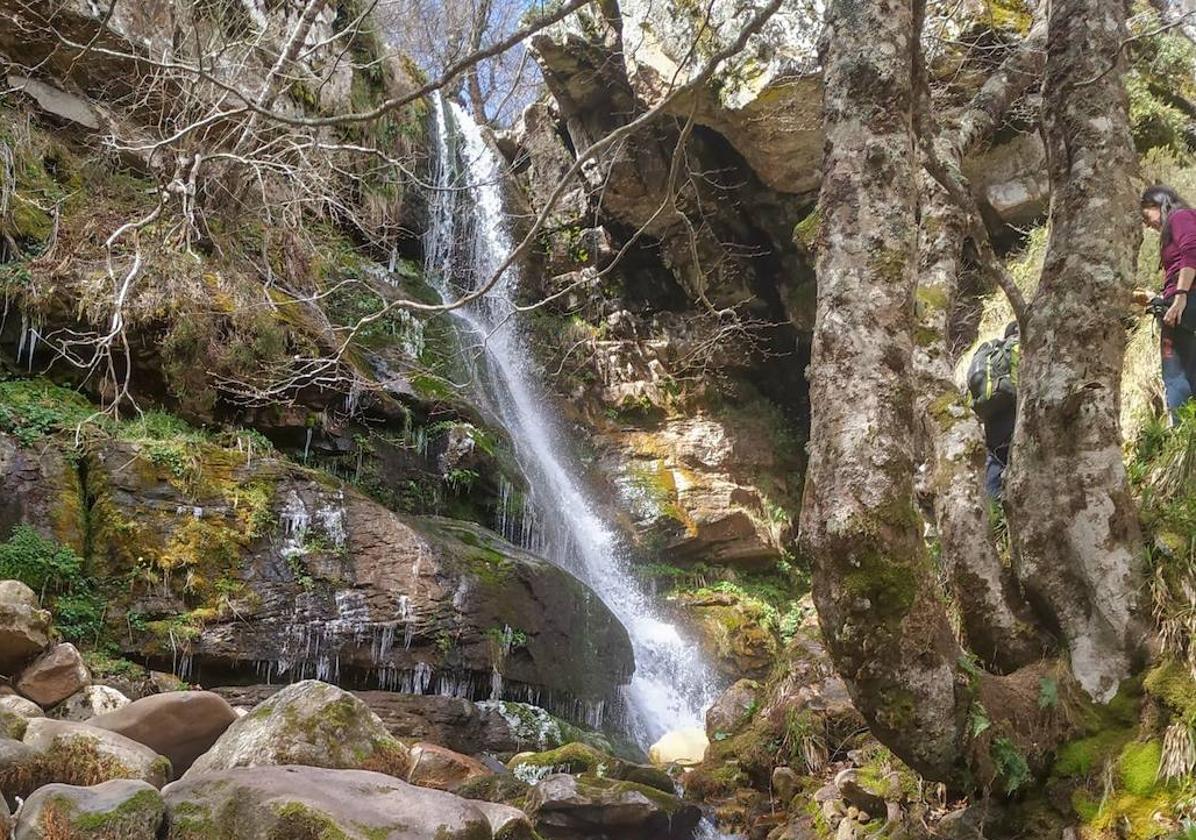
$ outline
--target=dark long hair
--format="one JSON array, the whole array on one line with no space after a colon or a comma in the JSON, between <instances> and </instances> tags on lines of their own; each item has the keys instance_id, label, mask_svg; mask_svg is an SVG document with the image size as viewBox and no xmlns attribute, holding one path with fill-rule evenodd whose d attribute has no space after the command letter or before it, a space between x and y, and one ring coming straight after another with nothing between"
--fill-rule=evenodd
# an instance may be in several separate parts
<instances>
[{"instance_id":1,"label":"dark long hair","mask_svg":"<svg viewBox=\"0 0 1196 840\"><path fill-rule=\"evenodd\" d=\"M1168 245L1171 239L1171 234L1169 221L1172 213L1179 209L1189 208L1188 203L1171 187L1161 184L1156 184L1147 188L1142 195L1140 203L1141 208L1152 207L1157 207L1161 212L1160 250Z\"/></svg>"}]
</instances>

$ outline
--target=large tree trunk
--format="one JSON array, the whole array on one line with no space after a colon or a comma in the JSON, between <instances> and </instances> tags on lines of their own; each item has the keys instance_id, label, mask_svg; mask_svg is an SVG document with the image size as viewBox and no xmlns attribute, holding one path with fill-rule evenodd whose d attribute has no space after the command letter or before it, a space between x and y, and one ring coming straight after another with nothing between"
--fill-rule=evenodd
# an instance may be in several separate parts
<instances>
[{"instance_id":1,"label":"large tree trunk","mask_svg":"<svg viewBox=\"0 0 1196 840\"><path fill-rule=\"evenodd\" d=\"M1040 286L1023 326L1023 357L1019 380L1019 421L1013 447L1007 493L1020 578L1035 610L1054 626L1068 645L1073 675L1094 698L1108 700L1128 671L1135 642L1134 606L1142 547L1136 512L1126 481L1118 423L1120 379L1126 337L1120 319L1126 314L1140 235L1134 181L1136 159L1128 127L1127 104L1118 63L1126 26L1123 0L1053 0L1050 13L1043 112L1051 187L1050 236Z\"/></svg>"},{"instance_id":2,"label":"large tree trunk","mask_svg":"<svg viewBox=\"0 0 1196 840\"><path fill-rule=\"evenodd\" d=\"M953 378L956 359L949 344L949 317L956 297L963 244L980 217L967 189L960 183L955 196L927 172L921 179L920 271L916 295L918 320L914 361L916 380L916 415L920 420L921 445L944 566L953 591L966 645L989 667L1005 674L1040 659L1046 646L1009 571L1003 566L990 533L988 503L982 480L985 455L983 430ZM966 154L990 138L1014 102L1041 76L1045 26L1038 22L1024 42L1001 64L967 105L940 128L930 116L929 90L923 90L920 108L923 150L932 142L939 167L930 162L930 169L959 172Z\"/></svg>"},{"instance_id":3,"label":"large tree trunk","mask_svg":"<svg viewBox=\"0 0 1196 840\"><path fill-rule=\"evenodd\" d=\"M957 690L960 653L939 600L913 499L914 451L913 395L911 390L917 239L917 161L912 125L916 38L913 0L834 0L828 12L824 57L826 152L820 202L824 243L818 259L818 298L810 381L812 420L809 464L802 516L802 540L814 566L813 589L822 629L835 663L876 736L921 773L939 779L950 778L960 762L962 716L967 692Z\"/></svg>"},{"instance_id":4,"label":"large tree trunk","mask_svg":"<svg viewBox=\"0 0 1196 840\"><path fill-rule=\"evenodd\" d=\"M982 480L985 460L984 433L954 380L954 359L948 347L948 317L956 292L960 255L966 228L964 213L937 182L927 176L923 177L921 264L917 293L918 324L913 364L916 387L915 415L920 421L920 433L943 563L950 582L966 645L989 667L1005 674L1039 659L1044 647L1009 572L1003 566L990 533L988 503Z\"/></svg>"}]
</instances>

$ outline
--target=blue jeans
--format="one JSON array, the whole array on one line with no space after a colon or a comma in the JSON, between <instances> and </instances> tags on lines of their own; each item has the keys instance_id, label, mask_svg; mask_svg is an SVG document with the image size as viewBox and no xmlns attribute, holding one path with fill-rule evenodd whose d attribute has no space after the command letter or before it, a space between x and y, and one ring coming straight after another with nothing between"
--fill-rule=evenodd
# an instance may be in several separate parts
<instances>
[{"instance_id":1,"label":"blue jeans","mask_svg":"<svg viewBox=\"0 0 1196 840\"><path fill-rule=\"evenodd\" d=\"M997 455L990 448L986 452L985 487L989 499L1000 500L1002 496L1003 473L1007 465L1008 453L1006 452L1004 461Z\"/></svg>"},{"instance_id":2,"label":"blue jeans","mask_svg":"<svg viewBox=\"0 0 1196 840\"><path fill-rule=\"evenodd\" d=\"M1174 418L1177 410L1196 393L1196 331L1196 305L1189 305L1185 311L1179 328L1161 327L1160 344L1161 366L1167 408Z\"/></svg>"}]
</instances>

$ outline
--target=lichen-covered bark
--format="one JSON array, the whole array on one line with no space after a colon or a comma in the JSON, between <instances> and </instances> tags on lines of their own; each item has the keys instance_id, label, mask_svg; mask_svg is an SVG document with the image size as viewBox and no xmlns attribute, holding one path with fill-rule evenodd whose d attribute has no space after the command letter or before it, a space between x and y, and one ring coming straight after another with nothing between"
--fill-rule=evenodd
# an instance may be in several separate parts
<instances>
[{"instance_id":1,"label":"lichen-covered bark","mask_svg":"<svg viewBox=\"0 0 1196 840\"><path fill-rule=\"evenodd\" d=\"M985 458L983 431L953 378L954 360L947 343L949 309L956 292L960 253L966 227L962 211L936 181L923 176L920 266L916 298L918 318L913 365L916 385L915 416L919 419L922 456L928 466L929 488L943 561L960 616L965 643L987 666L1006 673L1036 660L1044 650L1014 583L997 554L988 525L987 501L982 481Z\"/></svg>"},{"instance_id":2,"label":"lichen-covered bark","mask_svg":"<svg viewBox=\"0 0 1196 840\"><path fill-rule=\"evenodd\" d=\"M1009 571L1003 567L989 533L987 500L982 481L984 459L984 433L954 379L955 358L948 343L948 319L956 293L962 246L969 233L967 213L976 213L975 206L964 207L927 172L921 178L920 269L916 296L918 321L914 359L916 382L916 415L920 420L921 443L943 562L959 609L965 643L988 666L1006 674L1039 658L1045 646ZM935 155L944 170L959 172L965 154L990 138L1014 102L1041 74L1045 26L1040 23L992 74L970 102L941 127L934 124L926 95L920 102L923 149L932 141Z\"/></svg>"},{"instance_id":3,"label":"lichen-covered bark","mask_svg":"<svg viewBox=\"0 0 1196 840\"><path fill-rule=\"evenodd\" d=\"M914 13L911 0L837 0L830 5L824 44L826 149L820 202L825 244L818 257L818 299L810 377L812 420L809 464L802 516L802 544L814 563L813 588L821 625L834 661L875 735L918 771L932 778L949 779L959 763L963 693L956 669L960 653L936 593L913 496L914 452L912 369L917 233L917 163L912 132Z\"/></svg>"},{"instance_id":4,"label":"lichen-covered bark","mask_svg":"<svg viewBox=\"0 0 1196 840\"><path fill-rule=\"evenodd\" d=\"M1128 126L1127 102L1117 61L1125 31L1125 6L1121 0L1055 0L1050 8L1043 114L1051 186L1050 235L1041 282L1024 324L1019 389L1020 414L1007 490L1020 579L1036 611L1056 626L1068 647L1074 677L1095 699L1109 699L1128 670L1134 644L1134 607L1141 543L1138 521L1126 480L1118 429L1120 377L1126 338L1119 318L1126 313L1140 235L1134 181L1136 161Z\"/></svg>"}]
</instances>

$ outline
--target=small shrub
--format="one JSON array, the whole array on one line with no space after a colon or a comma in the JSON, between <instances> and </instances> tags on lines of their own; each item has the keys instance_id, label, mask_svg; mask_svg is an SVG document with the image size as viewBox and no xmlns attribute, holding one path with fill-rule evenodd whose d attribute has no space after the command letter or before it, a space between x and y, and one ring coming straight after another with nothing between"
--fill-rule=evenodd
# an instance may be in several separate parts
<instances>
[{"instance_id":1,"label":"small shrub","mask_svg":"<svg viewBox=\"0 0 1196 840\"><path fill-rule=\"evenodd\" d=\"M38 592L54 615L57 628L64 638L75 641L97 637L102 627L103 602L84 573L83 560L71 549L41 535L30 526L20 525L15 528L9 540L0 544L0 579L17 579Z\"/></svg>"}]
</instances>

